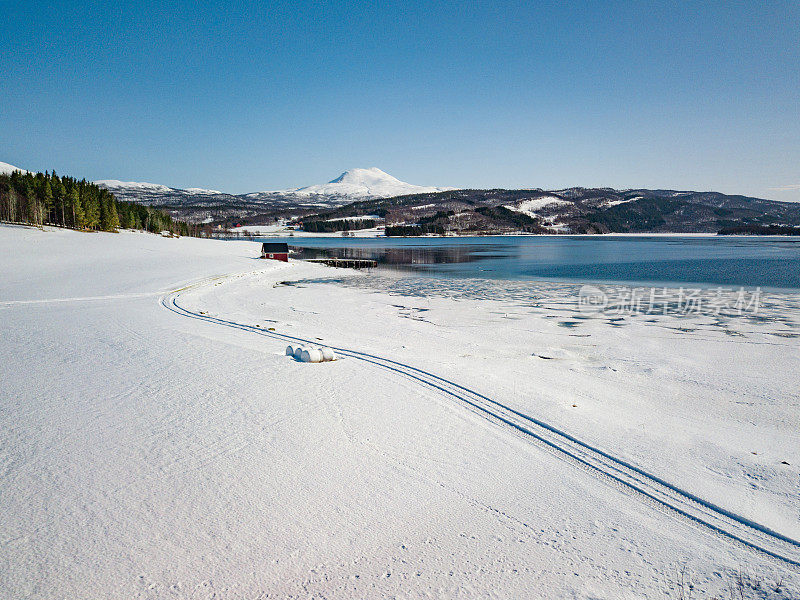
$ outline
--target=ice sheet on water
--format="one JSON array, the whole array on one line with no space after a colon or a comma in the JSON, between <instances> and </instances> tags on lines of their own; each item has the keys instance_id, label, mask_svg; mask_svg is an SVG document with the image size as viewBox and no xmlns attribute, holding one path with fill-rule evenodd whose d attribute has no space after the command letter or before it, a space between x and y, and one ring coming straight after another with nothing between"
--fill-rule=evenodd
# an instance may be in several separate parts
<instances>
[{"instance_id":1,"label":"ice sheet on water","mask_svg":"<svg viewBox=\"0 0 800 600\"><path fill-rule=\"evenodd\" d=\"M335 277L301 279L297 283L308 285L335 285L412 297L419 297L501 301L520 306L543 306L567 308L585 313L653 315L706 316L724 319L738 318L757 323L777 323L792 329L800 329L800 294L773 292L726 287L715 288L655 287L558 282L412 276L354 273ZM587 292L599 294L602 301L599 307L588 307L585 303Z\"/></svg>"}]
</instances>

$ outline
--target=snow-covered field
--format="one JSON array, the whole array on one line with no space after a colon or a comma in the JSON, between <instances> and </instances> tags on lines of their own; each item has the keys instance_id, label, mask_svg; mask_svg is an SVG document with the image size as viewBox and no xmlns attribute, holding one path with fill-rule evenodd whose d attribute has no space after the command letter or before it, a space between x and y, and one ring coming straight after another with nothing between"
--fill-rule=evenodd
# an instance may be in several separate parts
<instances>
[{"instance_id":1,"label":"snow-covered field","mask_svg":"<svg viewBox=\"0 0 800 600\"><path fill-rule=\"evenodd\" d=\"M0 508L0 591L8 598L475 598L677 598L681 569L694 586L692 598L728 597L740 571L744 597L791 598L800 594L797 568L734 541L733 536L798 562L800 548L774 534L800 539L800 405L797 388L800 309L797 295L768 295L757 318L633 314L620 319L580 313L574 305L575 286L552 284L487 289L481 282L432 282L361 275L310 264L261 262L258 243L163 238L142 233L91 234L1 226L0 236ZM307 365L286 357L281 335L342 347L341 361ZM571 435L586 445L580 447L540 424ZM621 460L645 473L633 480ZM708 503L682 503L688 493Z\"/></svg>"}]
</instances>

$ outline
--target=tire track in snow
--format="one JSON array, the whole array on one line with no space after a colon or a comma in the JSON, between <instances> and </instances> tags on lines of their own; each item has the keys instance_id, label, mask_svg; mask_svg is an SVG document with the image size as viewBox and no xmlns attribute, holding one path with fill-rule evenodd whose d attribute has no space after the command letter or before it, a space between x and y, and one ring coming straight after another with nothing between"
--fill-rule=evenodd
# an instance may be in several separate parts
<instances>
[{"instance_id":1,"label":"tire track in snow","mask_svg":"<svg viewBox=\"0 0 800 600\"><path fill-rule=\"evenodd\" d=\"M753 550L800 571L800 542L697 496L607 452L581 441L568 433L459 384L422 369L390 359L348 348L331 346L340 355L359 360L410 379L453 398L466 405L473 412L519 435L561 459L572 464L653 506L661 511L682 519L746 548ZM298 342L314 345L316 341L273 331L189 310L177 303L181 293L207 285L217 277L186 286L162 296L161 305L179 315L253 333L285 342Z\"/></svg>"}]
</instances>

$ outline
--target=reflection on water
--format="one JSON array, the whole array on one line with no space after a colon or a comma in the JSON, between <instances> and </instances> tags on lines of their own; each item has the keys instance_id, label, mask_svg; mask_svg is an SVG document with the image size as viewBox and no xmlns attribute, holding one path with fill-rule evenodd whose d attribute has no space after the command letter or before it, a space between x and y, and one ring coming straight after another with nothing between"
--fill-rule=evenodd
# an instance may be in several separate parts
<instances>
[{"instance_id":1,"label":"reflection on water","mask_svg":"<svg viewBox=\"0 0 800 600\"><path fill-rule=\"evenodd\" d=\"M377 261L380 265L388 267L394 266L399 267L415 265L430 265L454 263L463 263L480 260L467 246L452 246L448 247L338 247L322 248L316 247L294 248L296 252L293 256L300 259L309 259L333 257L338 258L368 259Z\"/></svg>"},{"instance_id":2,"label":"reflection on water","mask_svg":"<svg viewBox=\"0 0 800 600\"><path fill-rule=\"evenodd\" d=\"M513 280L529 280L533 279L661 284L691 284L707 286L736 286L793 289L800 289L800 238L719 237L524 236L470 238L294 238L289 241L297 259L329 257L369 259L377 261L379 269L389 269L440 277L472 277Z\"/></svg>"}]
</instances>

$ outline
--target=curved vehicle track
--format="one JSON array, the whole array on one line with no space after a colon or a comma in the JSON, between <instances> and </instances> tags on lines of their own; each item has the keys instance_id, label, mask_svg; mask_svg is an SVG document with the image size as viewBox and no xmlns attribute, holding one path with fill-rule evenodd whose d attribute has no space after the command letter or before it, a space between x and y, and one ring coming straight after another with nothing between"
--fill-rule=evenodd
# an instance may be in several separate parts
<instances>
[{"instance_id":1,"label":"curved vehicle track","mask_svg":"<svg viewBox=\"0 0 800 600\"><path fill-rule=\"evenodd\" d=\"M338 354L372 364L376 367L403 376L446 395L464 404L477 414L508 429L562 459L613 485L664 512L680 518L739 545L763 554L800 571L800 542L703 499L609 453L583 442L569 434L457 383L416 367L375 355L348 348L332 346ZM315 344L313 340L288 335L189 310L178 303L181 293L223 278L217 277L186 286L163 295L160 302L165 308L179 315L249 332L282 341Z\"/></svg>"}]
</instances>

